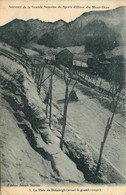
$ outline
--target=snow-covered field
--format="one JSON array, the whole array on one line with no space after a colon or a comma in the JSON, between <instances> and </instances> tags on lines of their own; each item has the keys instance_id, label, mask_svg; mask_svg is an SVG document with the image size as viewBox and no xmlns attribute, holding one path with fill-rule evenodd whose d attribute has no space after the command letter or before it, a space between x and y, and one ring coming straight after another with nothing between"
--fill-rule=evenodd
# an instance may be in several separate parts
<instances>
[{"instance_id":1,"label":"snow-covered field","mask_svg":"<svg viewBox=\"0 0 126 195\"><path fill-rule=\"evenodd\" d=\"M70 124L74 132L75 133L79 134L79 135L82 139L86 140L89 145L90 145L98 151L100 151L100 147L103 137L106 125L108 119L112 114L109 110L104 108L98 101L97 99L92 99L86 95L76 87L75 86L75 90L80 101L76 102L70 102L68 108L68 112L67 123ZM104 157L110 162L126 177L126 141L125 143L126 137L126 130L124 122L125 122L125 118L120 115L122 114L116 114L114 118L114 120L105 144L104 153ZM53 85L53 101L58 104L57 105L60 109L63 114L63 103L57 103L60 102L59 100L63 100L65 96L65 82L61 79L58 77L54 75L53 80L54 78Z\"/></svg>"},{"instance_id":2,"label":"snow-covered field","mask_svg":"<svg viewBox=\"0 0 126 195\"><path fill-rule=\"evenodd\" d=\"M41 93L39 97L33 78L28 73L24 67L16 61L2 55L0 56L1 78L1 95L2 131L2 178L2 185L13 184L39 184L43 183L54 184L58 183L65 184L83 184L87 182L83 171L79 169L75 161L68 156L69 152L74 152L76 157L80 160L80 156L86 155L89 169L95 168L94 158L98 159L99 151L105 128L108 117L110 117L112 113L99 102L97 97L102 96L98 91L95 97L87 94L87 89L93 94L95 90L77 83L75 88L79 101L77 102L70 102L68 108L67 123L65 137L65 142L67 143L68 149L61 150L59 146L61 135L61 131L62 127L61 122L63 110L63 101L65 94L65 85L64 80L56 75L61 71L56 69L57 73L53 77L53 93L52 122L52 129L49 128L48 121L45 114L45 105L43 101L48 90L49 83L49 79L46 80L42 86ZM125 166L126 162L126 130L124 125L125 119L120 113L115 115L114 120L105 145L103 157L106 159L102 165L106 166L105 175L103 175L102 181L107 183L120 182L124 183L126 172ZM37 53L29 49L25 49L26 53L31 56L37 55ZM50 74L50 66L45 67L45 77ZM13 53L11 46L1 46ZM71 82L70 90L75 81ZM102 171L105 169L101 167ZM60 73L63 74L62 70ZM94 156L94 151L96 151Z\"/></svg>"}]
</instances>

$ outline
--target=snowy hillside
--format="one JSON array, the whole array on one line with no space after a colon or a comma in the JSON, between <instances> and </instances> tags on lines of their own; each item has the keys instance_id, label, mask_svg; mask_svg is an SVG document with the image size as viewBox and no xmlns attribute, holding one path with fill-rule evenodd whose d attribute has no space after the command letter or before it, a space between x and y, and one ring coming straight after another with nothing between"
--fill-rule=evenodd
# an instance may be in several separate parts
<instances>
[{"instance_id":1,"label":"snowy hillside","mask_svg":"<svg viewBox=\"0 0 126 195\"><path fill-rule=\"evenodd\" d=\"M107 119L112 113L101 105L97 99L98 94L93 98L88 95L87 91L93 93L92 88L85 87L78 83L75 90L80 101L77 102L70 102L68 109L68 117L64 142L64 150L60 150L60 143L62 126L63 102L65 91L65 86L63 78L63 71L57 68L53 77L52 126L50 129L48 124L49 118L45 115L46 105L43 103L48 90L49 80L48 78L42 85L40 95L38 95L37 88L31 73L31 66L27 64L24 68L22 61L22 54L20 54L7 45L4 45L4 50L2 50L2 44L0 50L0 69L1 104L0 102L2 120L1 125L2 151L1 155L2 159L1 172L3 186L10 185L25 185L29 184L40 185L44 183L49 184L84 184L88 182L93 183L126 183L126 175L125 168L126 158L125 154L126 148L125 140L126 132L123 123L124 117L119 114L116 114L115 118L106 146L102 161L100 172L97 178L95 176L95 172L100 146L105 128ZM40 58L39 53L29 50L25 50L28 55L33 58ZM53 70L52 66L46 65L44 77L48 76Z\"/></svg>"},{"instance_id":2,"label":"snowy hillside","mask_svg":"<svg viewBox=\"0 0 126 195\"><path fill-rule=\"evenodd\" d=\"M13 184L28 184L55 183L59 181L62 182L68 182L81 183L85 180L82 173L78 170L73 162L60 150L59 145L59 140L50 130L47 123L45 116L45 107L40 98L38 97L36 88L33 82L32 78L30 78L23 67L17 63L5 57L0 56L1 78L1 102L2 124L2 166L2 185Z\"/></svg>"}]
</instances>

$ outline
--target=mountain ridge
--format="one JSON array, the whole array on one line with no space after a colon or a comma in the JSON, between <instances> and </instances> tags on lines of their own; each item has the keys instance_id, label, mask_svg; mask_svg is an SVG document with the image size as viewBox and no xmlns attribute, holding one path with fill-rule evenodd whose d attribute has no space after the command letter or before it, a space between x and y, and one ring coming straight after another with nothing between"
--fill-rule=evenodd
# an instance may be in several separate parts
<instances>
[{"instance_id":1,"label":"mountain ridge","mask_svg":"<svg viewBox=\"0 0 126 195\"><path fill-rule=\"evenodd\" d=\"M17 18L6 24L2 26L0 26L0 40L5 42L13 46L15 46L19 45L19 40L23 39L21 45L24 45L30 42L34 42L36 43L43 44L43 39L45 39L45 37L49 38L53 40L53 41L54 42L49 45L48 41L44 40L44 44L45 46L54 47L61 46L59 47L66 46L72 46L81 45L85 44L85 40L87 36L85 35L84 34L86 29L88 24L91 23L93 24L93 21L103 21L106 26L106 32L110 30L111 31L113 32L115 37L117 37L119 43L120 41L121 43L121 36L123 36L126 31L125 26L125 21L124 17L123 17L126 12L126 6L122 6L112 10L96 11L92 11L86 12L81 15L74 20L68 23L61 19L58 20L54 22L47 22L37 19L32 19L34 18L27 20L17 19ZM89 30L86 30L88 34L90 34ZM106 40L108 36L106 33ZM101 28L100 25L99 23L99 28ZM103 33L101 29L101 34ZM112 38L114 37L110 37L110 39Z\"/></svg>"}]
</instances>

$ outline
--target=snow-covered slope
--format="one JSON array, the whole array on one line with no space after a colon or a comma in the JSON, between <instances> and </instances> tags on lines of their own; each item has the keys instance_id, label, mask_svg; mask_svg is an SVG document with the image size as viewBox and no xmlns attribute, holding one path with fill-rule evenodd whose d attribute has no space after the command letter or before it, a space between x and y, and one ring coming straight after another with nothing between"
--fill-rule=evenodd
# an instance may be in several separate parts
<instances>
[{"instance_id":1,"label":"snow-covered slope","mask_svg":"<svg viewBox=\"0 0 126 195\"><path fill-rule=\"evenodd\" d=\"M97 110L97 114L102 115L98 110L104 111L103 115L109 114L108 110L103 109L99 103L97 103L97 97L95 97L95 101L80 92L78 84L76 89L79 97L79 102L69 104L68 115L64 144L64 153L59 146L61 136L63 104L58 103L59 100L64 98L65 85L63 79L58 77L61 75L63 76L63 72L57 69L53 78L53 92L52 125L51 130L48 125L48 118L45 114L45 105L43 101L45 97L45 93L48 89L48 80L43 84L40 97L37 92L36 86L32 78L28 72L19 62L21 60L13 60L0 54L0 82L1 92L0 96L1 124L2 154L1 152L2 162L1 168L2 184L3 186L10 185L23 185L32 184L36 185L47 184L85 184L87 181L95 183L125 183L126 181L125 177L119 172L119 167L115 166L110 157L107 162L103 157L102 164L98 178L94 177L97 162L99 146L103 133L106 122L106 117L99 121L96 115L91 123L89 119L93 114L93 108ZM45 76L47 76L54 67L48 66L45 70ZM117 153L115 156L121 151L123 152L122 145L118 141ZM116 150L107 150L110 151L110 155L106 154L113 159L112 152ZM27 53L37 55L37 53L33 53L29 50L26 50ZM8 50L8 46L6 44L4 52ZM123 163L125 158L122 158L120 162ZM86 102L85 110L83 110L83 106ZM9 48L10 52L8 56L11 55L11 48ZM115 164L124 167L116 162ZM112 144L115 144L114 139L113 140ZM89 110L89 104L90 103L91 107ZM20 55L16 55L18 59ZM80 112L77 112L78 108ZM97 136L95 137L95 132Z\"/></svg>"},{"instance_id":2,"label":"snow-covered slope","mask_svg":"<svg viewBox=\"0 0 126 195\"><path fill-rule=\"evenodd\" d=\"M77 169L75 164L60 150L59 145L59 140L52 132L49 128L45 116L45 112L44 108L45 106L37 94L37 91L33 81L28 75L26 71L22 66L15 62L3 56L0 56L0 62L1 72L0 70L1 78L1 96L2 134L2 177L2 185L13 184L35 184L64 182L68 182L81 183L85 180L82 173Z\"/></svg>"},{"instance_id":3,"label":"snow-covered slope","mask_svg":"<svg viewBox=\"0 0 126 195\"><path fill-rule=\"evenodd\" d=\"M65 135L65 140L67 143L67 148L69 148L68 154L73 159L81 166L81 170L84 170L86 177L87 171L91 179L91 172L93 172L96 167L96 163L98 159L99 155L100 148L108 118L113 114L108 108L109 103L112 100L108 97L104 97L102 93L97 92L93 89L82 85L78 83L75 88L79 101L77 102L70 102L68 107L67 120L67 125ZM102 165L101 166L101 171L106 179L105 178L106 182L110 182L115 183L120 181L119 176L126 178L126 171L125 167L126 159L126 145L125 141L126 135L125 126L124 121L125 123L125 116L120 114L121 112L120 107L118 110L118 114L115 115L113 123L106 141L103 153ZM63 72L56 69L56 74L53 79L53 99L54 103L53 110L59 121L62 119L63 107L64 106L63 101L65 94L65 83L63 79ZM74 81L69 88L69 92L72 87L74 82ZM86 170L86 163L89 170ZM50 74L48 69L46 74ZM48 86L48 82L44 85ZM55 109L58 108L59 112ZM59 130L59 127L55 128ZM52 67L47 67L50 69ZM106 101L106 106L104 105Z\"/></svg>"}]
</instances>

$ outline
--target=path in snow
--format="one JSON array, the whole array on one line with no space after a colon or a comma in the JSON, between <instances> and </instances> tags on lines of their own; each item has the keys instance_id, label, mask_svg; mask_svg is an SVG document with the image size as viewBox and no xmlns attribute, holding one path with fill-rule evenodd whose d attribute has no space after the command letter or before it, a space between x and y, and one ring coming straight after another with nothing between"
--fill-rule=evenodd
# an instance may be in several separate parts
<instances>
[{"instance_id":1,"label":"path in snow","mask_svg":"<svg viewBox=\"0 0 126 195\"><path fill-rule=\"evenodd\" d=\"M79 90L76 87L75 89L79 98L79 101L74 103L69 103L68 110L68 115L67 122L69 122L75 131L79 133L81 136L83 138L96 149L99 151L100 149L101 141L102 141L108 117L110 117L112 113L107 109L103 108L101 104L95 99L91 99ZM104 157L110 161L122 174L126 176L126 166L125 168L126 162L126 130L124 126L124 118L122 118L120 114L116 114L114 118L114 120L106 141L104 149ZM65 85L63 80L58 78L59 77L54 77L53 92L53 100L57 102L57 100L65 99L64 98L65 92ZM58 105L62 111L63 109L63 104L58 104Z\"/></svg>"}]
</instances>

